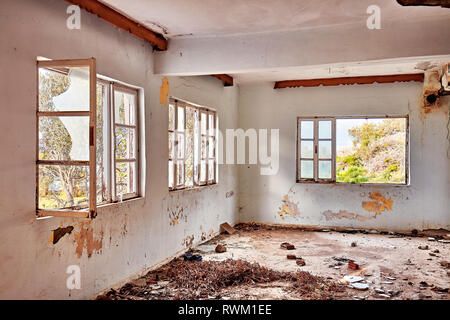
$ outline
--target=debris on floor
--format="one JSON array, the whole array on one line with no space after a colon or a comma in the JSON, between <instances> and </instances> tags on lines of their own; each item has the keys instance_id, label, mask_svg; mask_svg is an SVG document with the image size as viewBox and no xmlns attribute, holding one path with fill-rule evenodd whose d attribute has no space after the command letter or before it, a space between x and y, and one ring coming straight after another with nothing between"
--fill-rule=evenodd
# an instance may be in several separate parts
<instances>
[{"instance_id":1,"label":"debris on floor","mask_svg":"<svg viewBox=\"0 0 450 320\"><path fill-rule=\"evenodd\" d=\"M282 244L281 242L280 248L288 250L294 250L295 248L295 246L294 245L287 242L283 242Z\"/></svg>"},{"instance_id":2,"label":"debris on floor","mask_svg":"<svg viewBox=\"0 0 450 320\"><path fill-rule=\"evenodd\" d=\"M183 259L176 259L157 270L149 272L141 281L128 283L118 290L111 289L106 294L98 296L97 299L102 300L125 299L130 300L155 299L222 299L221 290L232 287L236 289L243 285L252 285L282 281L287 283L286 294L298 295L303 299L331 299L336 293L343 292L344 288L338 284L303 271L295 272L282 272L269 269L258 264L240 260L228 260L220 262L214 261L198 261L187 264ZM150 284L152 280L158 284Z\"/></svg>"},{"instance_id":3,"label":"debris on floor","mask_svg":"<svg viewBox=\"0 0 450 320\"><path fill-rule=\"evenodd\" d=\"M348 268L354 270L359 270L359 265L353 262L354 261L349 261L348 264Z\"/></svg>"},{"instance_id":4,"label":"debris on floor","mask_svg":"<svg viewBox=\"0 0 450 320\"><path fill-rule=\"evenodd\" d=\"M184 253L184 257L183 255L185 261L200 261L202 260L202 256L201 255L186 253L185 255Z\"/></svg>"},{"instance_id":5,"label":"debris on floor","mask_svg":"<svg viewBox=\"0 0 450 320\"><path fill-rule=\"evenodd\" d=\"M220 225L220 233L225 233L230 235L235 233L237 231L231 225L225 222Z\"/></svg>"},{"instance_id":6,"label":"debris on floor","mask_svg":"<svg viewBox=\"0 0 450 320\"><path fill-rule=\"evenodd\" d=\"M224 245L218 244L215 249L215 252L220 253L226 252L227 250L227 249Z\"/></svg>"}]
</instances>

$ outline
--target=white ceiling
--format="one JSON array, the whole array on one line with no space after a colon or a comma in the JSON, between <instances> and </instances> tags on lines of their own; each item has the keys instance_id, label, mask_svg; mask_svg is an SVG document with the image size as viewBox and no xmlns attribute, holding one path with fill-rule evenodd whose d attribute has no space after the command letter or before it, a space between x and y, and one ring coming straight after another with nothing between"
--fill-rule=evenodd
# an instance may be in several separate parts
<instances>
[{"instance_id":1,"label":"white ceiling","mask_svg":"<svg viewBox=\"0 0 450 320\"><path fill-rule=\"evenodd\" d=\"M368 6L375 4L380 6L382 21L409 19L420 19L447 15L450 19L450 9L438 7L403 7L394 0L100 0L104 3L145 26L164 35L169 38L178 37L196 37L219 36L254 33L298 30L312 27L331 26L355 23L360 23L365 26L368 15L366 11Z\"/></svg>"}]
</instances>

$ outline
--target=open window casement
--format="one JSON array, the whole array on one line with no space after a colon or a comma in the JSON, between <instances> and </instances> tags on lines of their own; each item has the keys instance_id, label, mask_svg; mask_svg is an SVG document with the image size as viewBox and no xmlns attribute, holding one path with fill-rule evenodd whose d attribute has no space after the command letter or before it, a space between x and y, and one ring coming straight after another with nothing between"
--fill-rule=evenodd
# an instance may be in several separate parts
<instances>
[{"instance_id":1,"label":"open window casement","mask_svg":"<svg viewBox=\"0 0 450 320\"><path fill-rule=\"evenodd\" d=\"M37 216L88 217L92 218L96 216L96 69L94 57L89 59L37 61L37 68L38 83L37 92L37 118L36 175L37 185L36 204Z\"/></svg>"}]
</instances>

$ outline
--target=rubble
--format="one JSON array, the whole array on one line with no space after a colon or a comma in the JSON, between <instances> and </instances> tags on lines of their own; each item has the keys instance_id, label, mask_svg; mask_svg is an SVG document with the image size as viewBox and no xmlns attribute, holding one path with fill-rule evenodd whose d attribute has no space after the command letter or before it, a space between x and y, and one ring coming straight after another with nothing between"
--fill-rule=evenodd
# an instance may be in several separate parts
<instances>
[{"instance_id":1,"label":"rubble","mask_svg":"<svg viewBox=\"0 0 450 320\"><path fill-rule=\"evenodd\" d=\"M287 242L283 242L282 244L281 242L280 248L288 250L294 250L295 248L295 246L294 245Z\"/></svg>"},{"instance_id":2,"label":"rubble","mask_svg":"<svg viewBox=\"0 0 450 320\"><path fill-rule=\"evenodd\" d=\"M357 270L359 269L359 265L351 261L349 261L348 264L348 268L353 270Z\"/></svg>"},{"instance_id":3,"label":"rubble","mask_svg":"<svg viewBox=\"0 0 450 320\"><path fill-rule=\"evenodd\" d=\"M224 245L218 244L215 249L215 252L220 253L226 252L227 250L227 249Z\"/></svg>"},{"instance_id":4,"label":"rubble","mask_svg":"<svg viewBox=\"0 0 450 320\"><path fill-rule=\"evenodd\" d=\"M422 245L418 246L418 249L423 250L428 250L429 248L429 246L427 245Z\"/></svg>"},{"instance_id":5,"label":"rubble","mask_svg":"<svg viewBox=\"0 0 450 320\"><path fill-rule=\"evenodd\" d=\"M222 233L233 234L237 231L232 226L225 222L220 225L220 232Z\"/></svg>"}]
</instances>

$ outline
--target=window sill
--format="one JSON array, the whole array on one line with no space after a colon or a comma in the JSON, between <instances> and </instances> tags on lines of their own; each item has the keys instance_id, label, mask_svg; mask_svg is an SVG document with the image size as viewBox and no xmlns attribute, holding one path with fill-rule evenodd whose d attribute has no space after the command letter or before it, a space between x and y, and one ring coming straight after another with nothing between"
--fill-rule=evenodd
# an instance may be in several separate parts
<instances>
[{"instance_id":1,"label":"window sill","mask_svg":"<svg viewBox=\"0 0 450 320\"><path fill-rule=\"evenodd\" d=\"M410 185L409 183L405 184L397 184L391 183L393 184L385 183L357 183L345 182L325 181L296 181L296 183L301 184L321 184L338 186L355 185L361 187L365 186L376 187L409 187Z\"/></svg>"},{"instance_id":2,"label":"window sill","mask_svg":"<svg viewBox=\"0 0 450 320\"><path fill-rule=\"evenodd\" d=\"M213 184L198 185L200 186L187 187L175 189L169 189L169 193L172 193L184 191L193 191L198 190L198 191L206 189L208 187L213 187L218 186L218 183L211 183Z\"/></svg>"},{"instance_id":3,"label":"window sill","mask_svg":"<svg viewBox=\"0 0 450 320\"><path fill-rule=\"evenodd\" d=\"M111 202L98 205L97 204L97 209L104 209L113 206L119 206L123 204L126 204L134 202L139 202L145 199L143 196L136 196L136 197L125 199L122 201Z\"/></svg>"}]
</instances>

